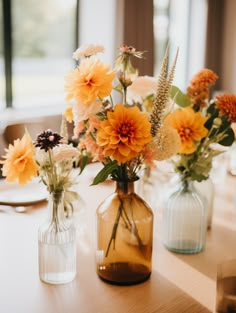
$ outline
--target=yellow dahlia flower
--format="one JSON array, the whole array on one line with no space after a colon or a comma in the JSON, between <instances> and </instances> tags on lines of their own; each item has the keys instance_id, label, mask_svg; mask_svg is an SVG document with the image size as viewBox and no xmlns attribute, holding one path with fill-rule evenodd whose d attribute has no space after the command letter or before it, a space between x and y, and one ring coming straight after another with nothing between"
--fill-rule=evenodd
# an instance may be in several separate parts
<instances>
[{"instance_id":1,"label":"yellow dahlia flower","mask_svg":"<svg viewBox=\"0 0 236 313\"><path fill-rule=\"evenodd\" d=\"M181 141L180 147L178 152L182 154L190 154L194 152L196 148L195 147L195 141L198 141L207 136L208 130L204 126L205 122L208 119L202 116L201 112L195 112L192 108L188 107L183 109L179 109L171 113L166 117L165 122L172 127L176 129L180 137Z\"/></svg>"},{"instance_id":2,"label":"yellow dahlia flower","mask_svg":"<svg viewBox=\"0 0 236 313\"><path fill-rule=\"evenodd\" d=\"M121 104L117 104L115 108L114 112L108 112L107 116L107 120L102 121L99 129L97 133L97 141L98 145L104 147L104 155L108 157L109 156L113 158L119 162L117 163L124 163L136 157L141 152L145 145L151 141L152 139L150 132L151 125L146 114L141 112L137 107L127 108Z\"/></svg>"},{"instance_id":3,"label":"yellow dahlia flower","mask_svg":"<svg viewBox=\"0 0 236 313\"><path fill-rule=\"evenodd\" d=\"M110 71L110 67L99 60L92 58L87 58L82 60L79 66L76 70L71 71L65 78L65 90L67 94L66 100L70 100L75 99L76 101L81 102L86 104L90 104L98 98L103 98L111 94L112 88L112 82L115 76L115 71Z\"/></svg>"},{"instance_id":4,"label":"yellow dahlia flower","mask_svg":"<svg viewBox=\"0 0 236 313\"><path fill-rule=\"evenodd\" d=\"M1 162L3 165L2 172L8 182L12 182L17 181L22 185L26 184L26 183L32 179L32 177L37 176L38 167L35 161L34 156L34 149L32 141L29 134L25 134L20 141L20 139L15 140L13 145L10 144L8 149L6 149L6 154L3 158L7 159Z\"/></svg>"}]
</instances>

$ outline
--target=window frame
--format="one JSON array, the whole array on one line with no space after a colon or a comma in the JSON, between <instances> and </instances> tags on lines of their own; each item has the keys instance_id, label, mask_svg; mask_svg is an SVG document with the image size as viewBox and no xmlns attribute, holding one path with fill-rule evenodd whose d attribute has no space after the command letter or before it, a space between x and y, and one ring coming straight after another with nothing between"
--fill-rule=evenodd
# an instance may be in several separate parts
<instances>
[{"instance_id":1,"label":"window frame","mask_svg":"<svg viewBox=\"0 0 236 313\"><path fill-rule=\"evenodd\" d=\"M12 69L13 57L13 53L12 22L12 0L2 0L3 22L3 58L4 70L3 74L5 78L5 109L8 108L14 109L14 97L12 85L13 78ZM74 35L74 49L77 49L79 41L79 0L76 0L75 16Z\"/></svg>"}]
</instances>

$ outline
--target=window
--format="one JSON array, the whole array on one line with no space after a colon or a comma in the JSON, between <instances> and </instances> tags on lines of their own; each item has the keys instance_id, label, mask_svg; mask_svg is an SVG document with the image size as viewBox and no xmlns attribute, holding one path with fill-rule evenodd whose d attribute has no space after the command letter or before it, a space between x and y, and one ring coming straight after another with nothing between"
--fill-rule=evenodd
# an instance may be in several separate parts
<instances>
[{"instance_id":1,"label":"window","mask_svg":"<svg viewBox=\"0 0 236 313\"><path fill-rule=\"evenodd\" d=\"M155 54L156 58L155 63L155 74L158 74L167 44L169 41L170 51L170 61L172 61L178 47L179 47L179 54L175 74L175 81L181 89L185 89L189 81L194 74L205 66L206 33L207 27L207 0L192 1L186 0L154 0L154 25L155 47Z\"/></svg>"},{"instance_id":2,"label":"window","mask_svg":"<svg viewBox=\"0 0 236 313\"><path fill-rule=\"evenodd\" d=\"M10 38L10 46L3 48L3 41L6 46L6 41L3 40L3 34L0 34L0 78L1 82L0 97L0 109L4 109L7 105L19 109L33 107L38 107L64 104L64 77L69 70L74 67L72 56L73 51L77 48L78 40L78 16L77 12L78 8L78 1L74 0L42 0L38 1L26 0L1 0L3 4L0 16L1 26L5 17L5 25L10 23L10 27L4 29L4 36ZM7 52L10 56L11 76L11 80L5 84L7 73L4 71ZM5 55L2 51L6 51Z\"/></svg>"}]
</instances>

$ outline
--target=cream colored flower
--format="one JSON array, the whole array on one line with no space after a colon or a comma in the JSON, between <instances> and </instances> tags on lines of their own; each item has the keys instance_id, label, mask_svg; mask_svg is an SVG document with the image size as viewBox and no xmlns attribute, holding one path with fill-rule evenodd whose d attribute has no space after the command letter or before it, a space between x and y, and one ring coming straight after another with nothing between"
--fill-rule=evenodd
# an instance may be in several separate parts
<instances>
[{"instance_id":1,"label":"cream colored flower","mask_svg":"<svg viewBox=\"0 0 236 313\"><path fill-rule=\"evenodd\" d=\"M49 163L49 160L48 153L44 151L46 150L41 149L38 147L36 147L35 150L35 157L36 161L41 167Z\"/></svg>"},{"instance_id":2,"label":"cream colored flower","mask_svg":"<svg viewBox=\"0 0 236 313\"><path fill-rule=\"evenodd\" d=\"M74 118L74 119L76 122L77 123L83 120L87 120L90 115L94 115L100 111L101 111L102 107L102 101L99 100L99 98L88 105L82 102L78 101L75 105L73 110Z\"/></svg>"},{"instance_id":3,"label":"cream colored flower","mask_svg":"<svg viewBox=\"0 0 236 313\"><path fill-rule=\"evenodd\" d=\"M154 159L158 161L166 160L177 153L180 147L181 143L180 136L179 137L177 130L172 127L168 125L164 124L160 129L156 137L153 139L152 148L154 152Z\"/></svg>"},{"instance_id":4,"label":"cream colored flower","mask_svg":"<svg viewBox=\"0 0 236 313\"><path fill-rule=\"evenodd\" d=\"M78 156L79 154L79 153L78 149L77 149L71 145L64 144L60 144L59 146L54 147L52 151L53 153L53 158L55 162L59 162L71 160L73 158Z\"/></svg>"},{"instance_id":5,"label":"cream colored flower","mask_svg":"<svg viewBox=\"0 0 236 313\"><path fill-rule=\"evenodd\" d=\"M127 97L128 103L132 103L132 101L142 103L143 100L150 95L155 94L155 93L157 89L157 81L154 77L148 76L138 76L133 82L127 89Z\"/></svg>"},{"instance_id":6,"label":"cream colored flower","mask_svg":"<svg viewBox=\"0 0 236 313\"><path fill-rule=\"evenodd\" d=\"M105 49L104 50L104 46L100 45L90 44L86 45L84 45L77 49L73 54L73 58L78 61L81 58L89 57L98 53L103 53Z\"/></svg>"}]
</instances>

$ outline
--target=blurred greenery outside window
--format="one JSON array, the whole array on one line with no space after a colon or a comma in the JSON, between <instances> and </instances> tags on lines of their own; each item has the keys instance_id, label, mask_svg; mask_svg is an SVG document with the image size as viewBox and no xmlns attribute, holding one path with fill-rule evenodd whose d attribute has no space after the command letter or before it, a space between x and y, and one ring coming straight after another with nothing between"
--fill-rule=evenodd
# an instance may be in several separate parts
<instances>
[{"instance_id":1,"label":"blurred greenery outside window","mask_svg":"<svg viewBox=\"0 0 236 313\"><path fill-rule=\"evenodd\" d=\"M72 56L73 51L77 48L78 40L78 16L77 12L78 8L78 0L43 0L39 1L25 0L1 0L0 13L0 21L1 25L0 30L0 110L6 109L6 93L4 55L4 35L3 24L5 11L3 5L4 1L9 1L10 5L11 25L11 40L12 98L12 102L10 106L14 108L21 108L53 106L61 106L65 104L64 95L64 76L74 67ZM5 33L9 31L9 29L5 29Z\"/></svg>"}]
</instances>

